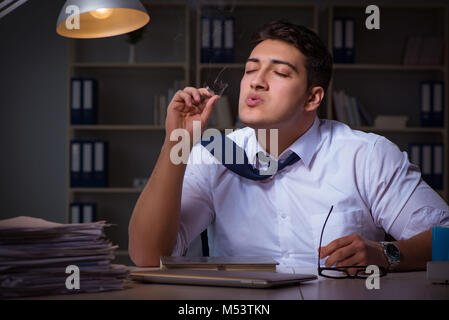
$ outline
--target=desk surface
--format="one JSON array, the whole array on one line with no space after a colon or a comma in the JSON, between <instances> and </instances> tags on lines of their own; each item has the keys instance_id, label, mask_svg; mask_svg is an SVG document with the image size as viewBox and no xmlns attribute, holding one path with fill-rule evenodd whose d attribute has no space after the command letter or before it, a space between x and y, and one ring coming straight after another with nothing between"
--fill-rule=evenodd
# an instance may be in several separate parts
<instances>
[{"instance_id":1,"label":"desk surface","mask_svg":"<svg viewBox=\"0 0 449 320\"><path fill-rule=\"evenodd\" d=\"M449 285L432 284L426 278L426 272L390 273L380 279L380 289L368 290L365 285L365 280L357 279L330 279L321 277L317 280L301 284L300 286L292 286L268 289L259 289L197 286L152 284L130 281L126 283L124 290L99 293L89 293L36 297L32 299L85 299L102 300L106 299L115 300L224 300L277 300L354 299L449 299ZM281 272L316 274L316 270L304 269L286 269Z\"/></svg>"}]
</instances>

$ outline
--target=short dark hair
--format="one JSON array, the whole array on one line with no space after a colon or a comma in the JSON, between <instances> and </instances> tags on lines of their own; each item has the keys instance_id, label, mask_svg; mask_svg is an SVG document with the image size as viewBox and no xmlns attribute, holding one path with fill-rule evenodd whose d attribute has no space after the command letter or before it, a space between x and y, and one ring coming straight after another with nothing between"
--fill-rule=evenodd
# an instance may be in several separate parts
<instances>
[{"instance_id":1,"label":"short dark hair","mask_svg":"<svg viewBox=\"0 0 449 320\"><path fill-rule=\"evenodd\" d=\"M326 91L328 87L332 74L332 58L327 48L317 34L302 25L297 25L285 20L275 20L264 25L253 35L252 40L254 46L267 39L278 40L284 41L296 47L306 58L305 66L307 73L307 87L320 86Z\"/></svg>"}]
</instances>

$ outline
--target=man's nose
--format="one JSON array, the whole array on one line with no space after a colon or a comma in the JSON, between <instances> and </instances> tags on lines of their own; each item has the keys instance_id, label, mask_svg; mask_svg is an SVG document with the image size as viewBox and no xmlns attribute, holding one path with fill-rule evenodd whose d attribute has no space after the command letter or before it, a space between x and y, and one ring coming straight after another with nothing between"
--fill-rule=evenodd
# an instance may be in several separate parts
<instances>
[{"instance_id":1,"label":"man's nose","mask_svg":"<svg viewBox=\"0 0 449 320\"><path fill-rule=\"evenodd\" d=\"M250 84L252 89L255 90L267 90L268 88L268 84L265 79L265 73L263 72L258 72L251 81Z\"/></svg>"}]
</instances>

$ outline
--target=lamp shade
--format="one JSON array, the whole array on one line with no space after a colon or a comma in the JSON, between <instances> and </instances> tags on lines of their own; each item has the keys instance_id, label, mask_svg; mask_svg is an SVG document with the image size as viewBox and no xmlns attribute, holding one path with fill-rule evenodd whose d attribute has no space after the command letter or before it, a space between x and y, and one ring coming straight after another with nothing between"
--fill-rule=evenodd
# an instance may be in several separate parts
<instances>
[{"instance_id":1,"label":"lamp shade","mask_svg":"<svg viewBox=\"0 0 449 320\"><path fill-rule=\"evenodd\" d=\"M146 25L149 21L150 17L145 8L138 0L67 0L58 17L56 29L57 33L62 36L72 38L98 38L114 36L130 32L138 29Z\"/></svg>"}]
</instances>

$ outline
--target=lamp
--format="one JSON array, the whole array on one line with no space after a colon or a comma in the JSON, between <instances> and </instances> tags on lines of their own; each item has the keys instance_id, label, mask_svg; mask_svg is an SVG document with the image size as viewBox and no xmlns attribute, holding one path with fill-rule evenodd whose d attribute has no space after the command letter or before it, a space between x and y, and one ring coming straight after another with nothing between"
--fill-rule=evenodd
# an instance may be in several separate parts
<instances>
[{"instance_id":1,"label":"lamp","mask_svg":"<svg viewBox=\"0 0 449 320\"><path fill-rule=\"evenodd\" d=\"M72 38L98 38L114 36L130 32L138 29L149 23L150 17L145 8L138 0L67 0L58 17L56 29L57 33L62 36Z\"/></svg>"}]
</instances>

